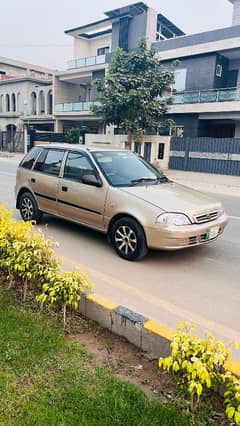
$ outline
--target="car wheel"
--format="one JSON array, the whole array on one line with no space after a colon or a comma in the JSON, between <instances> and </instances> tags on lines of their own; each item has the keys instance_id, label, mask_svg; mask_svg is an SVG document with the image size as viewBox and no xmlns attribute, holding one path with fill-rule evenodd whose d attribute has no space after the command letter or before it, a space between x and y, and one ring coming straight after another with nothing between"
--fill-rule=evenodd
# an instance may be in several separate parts
<instances>
[{"instance_id":1,"label":"car wheel","mask_svg":"<svg viewBox=\"0 0 240 426\"><path fill-rule=\"evenodd\" d=\"M138 222L133 219L125 217L127 218L122 218L114 222L110 232L110 236L112 244L115 250L119 256L129 261L138 260L142 258L146 255L148 251L146 241L145 234L142 228Z\"/></svg>"},{"instance_id":2,"label":"car wheel","mask_svg":"<svg viewBox=\"0 0 240 426\"><path fill-rule=\"evenodd\" d=\"M24 221L34 221L37 223L40 221L42 214L40 210L38 208L37 203L34 198L32 194L30 192L26 192L21 195L19 202L19 207L21 216Z\"/></svg>"}]
</instances>

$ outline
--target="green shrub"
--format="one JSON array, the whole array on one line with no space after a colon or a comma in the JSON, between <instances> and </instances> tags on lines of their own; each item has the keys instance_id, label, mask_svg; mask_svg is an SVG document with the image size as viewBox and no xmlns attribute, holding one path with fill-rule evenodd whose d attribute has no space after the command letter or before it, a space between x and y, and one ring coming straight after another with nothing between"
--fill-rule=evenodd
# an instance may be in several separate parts
<instances>
[{"instance_id":1,"label":"green shrub","mask_svg":"<svg viewBox=\"0 0 240 426\"><path fill-rule=\"evenodd\" d=\"M0 273L6 277L8 287L20 286L23 292L23 299L26 299L28 289L30 288L41 293L36 299L42 303L50 303L50 305L59 307L63 310L64 326L66 322L66 308L77 309L81 294L86 290L90 290L92 287L89 282L87 275L80 271L68 272L62 272L60 263L56 257L54 250L58 243L46 238L40 230L33 229L33 224L29 222L17 221L12 217L12 213L0 205Z\"/></svg>"},{"instance_id":2,"label":"green shrub","mask_svg":"<svg viewBox=\"0 0 240 426\"><path fill-rule=\"evenodd\" d=\"M73 144L77 144L79 143L80 131L78 128L73 128L69 129L67 133L66 138L68 142Z\"/></svg>"},{"instance_id":3,"label":"green shrub","mask_svg":"<svg viewBox=\"0 0 240 426\"><path fill-rule=\"evenodd\" d=\"M230 419L234 419L235 423L238 424L240 423L240 380L230 372L227 372L225 376L226 384L226 391L224 394L224 402L226 406L226 413L228 418Z\"/></svg>"},{"instance_id":4,"label":"green shrub","mask_svg":"<svg viewBox=\"0 0 240 426\"><path fill-rule=\"evenodd\" d=\"M67 306L71 309L76 310L78 306L82 293L86 290L93 289L89 282L88 277L86 273L80 271L66 272L61 272L52 270L48 272L47 278L47 282L42 286L42 294L38 295L37 299L41 304L48 303L53 306L61 307L63 311L63 322L65 328L66 322L66 316Z\"/></svg>"},{"instance_id":5,"label":"green shrub","mask_svg":"<svg viewBox=\"0 0 240 426\"><path fill-rule=\"evenodd\" d=\"M240 422L240 382L238 378L224 368L231 354L231 349L226 347L223 341L217 341L215 337L210 333L206 332L205 338L200 338L192 333L195 327L186 323L181 323L177 329L171 344L171 354L168 358L159 358L159 367L165 370L170 371L178 377L178 384L190 396L191 408L193 412L197 410L201 395L208 389L218 391L223 383L226 387L226 391L224 395L226 408L226 413L229 419L234 419L236 423Z\"/></svg>"},{"instance_id":6,"label":"green shrub","mask_svg":"<svg viewBox=\"0 0 240 426\"><path fill-rule=\"evenodd\" d=\"M4 207L0 206L0 269L5 273L11 288L15 285L21 285L23 289L24 299L25 300L29 285L33 288L40 287L45 282L46 276L49 270L58 270L60 267L59 261L55 257L54 249L58 244L49 239L46 239L40 230L33 230L33 223L13 220L11 212L7 211Z\"/></svg>"}]
</instances>

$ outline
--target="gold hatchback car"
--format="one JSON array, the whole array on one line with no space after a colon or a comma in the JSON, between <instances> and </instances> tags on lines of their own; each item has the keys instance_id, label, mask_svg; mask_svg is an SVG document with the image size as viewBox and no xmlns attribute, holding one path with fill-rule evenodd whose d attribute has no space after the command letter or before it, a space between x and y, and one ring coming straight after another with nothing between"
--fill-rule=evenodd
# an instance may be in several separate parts
<instances>
[{"instance_id":1,"label":"gold hatchback car","mask_svg":"<svg viewBox=\"0 0 240 426\"><path fill-rule=\"evenodd\" d=\"M112 244L118 255L127 260L134 260L139 259L146 255L148 248L170 250L180 249L208 243L217 239L223 232L228 220L221 203L204 194L172 182L160 171L140 157L130 151L95 148L84 148L80 146L61 144L47 145L34 147L23 159L18 167L16 179L16 205L25 221L39 221L43 212L50 214L96 229L108 235Z\"/></svg>"}]
</instances>

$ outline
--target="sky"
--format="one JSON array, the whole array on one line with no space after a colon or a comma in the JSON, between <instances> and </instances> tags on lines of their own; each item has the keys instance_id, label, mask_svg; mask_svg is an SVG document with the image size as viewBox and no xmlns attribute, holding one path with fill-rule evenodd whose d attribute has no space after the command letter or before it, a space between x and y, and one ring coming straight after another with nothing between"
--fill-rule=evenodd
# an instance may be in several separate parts
<instances>
[{"instance_id":1,"label":"sky","mask_svg":"<svg viewBox=\"0 0 240 426\"><path fill-rule=\"evenodd\" d=\"M64 69L68 60L73 59L73 38L64 34L64 30L80 26L93 21L104 18L104 12L113 9L136 2L137 0L45 0L38 1L34 0L0 0L1 19L0 32L0 56L11 58L57 69ZM186 34L191 34L224 27L231 25L232 5L228 0L145 0L146 4L164 15L182 29Z\"/></svg>"}]
</instances>

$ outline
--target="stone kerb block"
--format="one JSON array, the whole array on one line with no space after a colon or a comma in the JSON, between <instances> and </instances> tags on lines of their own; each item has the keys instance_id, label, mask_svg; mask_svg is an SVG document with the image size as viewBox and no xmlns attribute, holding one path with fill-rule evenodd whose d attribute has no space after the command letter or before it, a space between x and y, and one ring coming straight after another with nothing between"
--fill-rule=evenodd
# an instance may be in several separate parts
<instances>
[{"instance_id":1,"label":"stone kerb block","mask_svg":"<svg viewBox=\"0 0 240 426\"><path fill-rule=\"evenodd\" d=\"M118 306L105 298L94 293L86 296L85 315L88 318L97 322L98 323L103 327L108 329L111 330L112 326L112 310L116 308Z\"/></svg>"},{"instance_id":2,"label":"stone kerb block","mask_svg":"<svg viewBox=\"0 0 240 426\"><path fill-rule=\"evenodd\" d=\"M172 331L167 328L154 321L148 320L144 325L142 331L142 343L141 347L144 352L150 353L157 357L165 357L170 355L171 351L170 346L172 338Z\"/></svg>"},{"instance_id":3,"label":"stone kerb block","mask_svg":"<svg viewBox=\"0 0 240 426\"><path fill-rule=\"evenodd\" d=\"M146 321L145 317L139 314L134 312L129 309L122 306L120 306L112 311L112 332L124 337L136 346L140 348L142 339L142 331L143 325Z\"/></svg>"}]
</instances>

